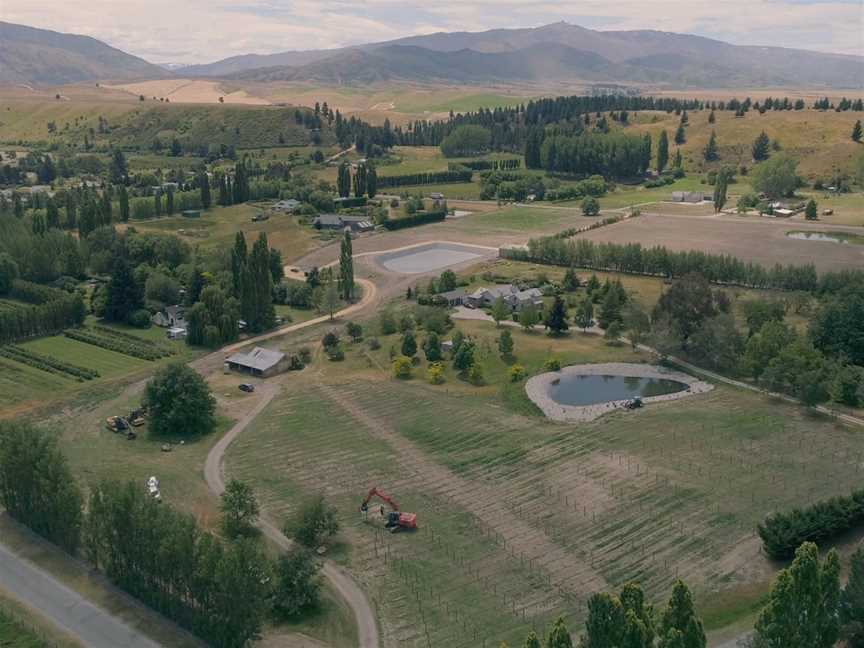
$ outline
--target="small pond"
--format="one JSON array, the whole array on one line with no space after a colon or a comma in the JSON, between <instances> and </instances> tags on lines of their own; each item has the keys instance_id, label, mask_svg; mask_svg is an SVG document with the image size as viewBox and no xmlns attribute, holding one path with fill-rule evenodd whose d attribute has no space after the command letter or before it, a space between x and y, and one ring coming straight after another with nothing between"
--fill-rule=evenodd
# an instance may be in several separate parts
<instances>
[{"instance_id":1,"label":"small pond","mask_svg":"<svg viewBox=\"0 0 864 648\"><path fill-rule=\"evenodd\" d=\"M586 375L566 374L549 386L548 397L560 405L581 406L631 399L637 397L645 398L665 395L687 390L689 385L668 379L603 375Z\"/></svg>"},{"instance_id":2,"label":"small pond","mask_svg":"<svg viewBox=\"0 0 864 648\"><path fill-rule=\"evenodd\" d=\"M864 245L864 236L852 233L844 232L829 232L807 231L791 231L786 234L787 237L795 239L846 244L855 244Z\"/></svg>"}]
</instances>

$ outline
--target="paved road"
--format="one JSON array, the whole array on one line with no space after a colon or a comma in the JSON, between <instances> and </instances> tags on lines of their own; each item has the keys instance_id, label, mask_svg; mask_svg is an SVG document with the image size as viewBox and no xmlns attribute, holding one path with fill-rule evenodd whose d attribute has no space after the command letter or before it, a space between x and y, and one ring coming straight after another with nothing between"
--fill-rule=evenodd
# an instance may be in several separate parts
<instances>
[{"instance_id":1,"label":"paved road","mask_svg":"<svg viewBox=\"0 0 864 648\"><path fill-rule=\"evenodd\" d=\"M110 613L96 606L28 561L18 556L0 544L0 585L12 593L16 599L39 611L45 618L89 648L162 648L158 644L147 638Z\"/></svg>"}]
</instances>

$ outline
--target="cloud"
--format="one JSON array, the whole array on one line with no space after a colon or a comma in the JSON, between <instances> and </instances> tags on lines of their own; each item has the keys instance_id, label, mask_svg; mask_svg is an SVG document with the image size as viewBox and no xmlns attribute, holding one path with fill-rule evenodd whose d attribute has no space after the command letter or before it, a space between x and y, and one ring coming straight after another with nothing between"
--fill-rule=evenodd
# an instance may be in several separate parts
<instances>
[{"instance_id":1,"label":"cloud","mask_svg":"<svg viewBox=\"0 0 864 648\"><path fill-rule=\"evenodd\" d=\"M289 50L339 47L439 31L479 31L492 28L530 27L562 20L597 29L647 29L698 34L740 44L771 45L864 55L864 2L853 0L652 0L649 10L643 0L540 0L534 4L519 0L440 0L435 3L421 3L414 0L215 0L44 0L3 0L2 20L96 37L116 47L158 63L201 63L243 53L270 53Z\"/></svg>"}]
</instances>

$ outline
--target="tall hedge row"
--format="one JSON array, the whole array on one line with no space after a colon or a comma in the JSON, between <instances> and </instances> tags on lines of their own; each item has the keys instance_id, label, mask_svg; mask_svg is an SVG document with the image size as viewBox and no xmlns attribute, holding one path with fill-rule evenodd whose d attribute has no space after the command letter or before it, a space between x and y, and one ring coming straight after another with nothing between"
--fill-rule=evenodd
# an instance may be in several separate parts
<instances>
[{"instance_id":1,"label":"tall hedge row","mask_svg":"<svg viewBox=\"0 0 864 648\"><path fill-rule=\"evenodd\" d=\"M419 212L412 215L397 219L392 219L388 220L384 223L384 227L389 230L395 230L417 226L430 223L443 221L446 217L446 210L438 210L440 211Z\"/></svg>"},{"instance_id":2,"label":"tall hedge row","mask_svg":"<svg viewBox=\"0 0 864 648\"><path fill-rule=\"evenodd\" d=\"M390 188L406 186L457 183L466 183L471 182L473 175L472 170L450 170L446 171L417 173L413 174L386 176L378 176L378 188Z\"/></svg>"},{"instance_id":3,"label":"tall hedge row","mask_svg":"<svg viewBox=\"0 0 864 648\"><path fill-rule=\"evenodd\" d=\"M805 541L820 543L852 529L864 523L864 488L846 496L837 497L814 504L808 507L771 515L757 528L766 553L771 557L777 559L788 559L793 557L796 549Z\"/></svg>"},{"instance_id":4,"label":"tall hedge row","mask_svg":"<svg viewBox=\"0 0 864 648\"><path fill-rule=\"evenodd\" d=\"M86 315L86 310L81 294L67 292L16 279L13 283L9 296L29 303L30 305L0 311L0 345L34 337L55 334L67 328L82 325Z\"/></svg>"}]
</instances>

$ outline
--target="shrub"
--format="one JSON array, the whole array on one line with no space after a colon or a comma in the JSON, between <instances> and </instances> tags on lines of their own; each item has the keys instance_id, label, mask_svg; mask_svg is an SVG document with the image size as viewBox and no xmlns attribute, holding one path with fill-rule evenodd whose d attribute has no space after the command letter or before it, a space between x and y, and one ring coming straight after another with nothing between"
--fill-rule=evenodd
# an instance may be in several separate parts
<instances>
[{"instance_id":1,"label":"shrub","mask_svg":"<svg viewBox=\"0 0 864 648\"><path fill-rule=\"evenodd\" d=\"M400 379L407 379L411 377L413 365L411 358L402 355L398 355L394 360L392 364L393 376Z\"/></svg>"},{"instance_id":2,"label":"shrub","mask_svg":"<svg viewBox=\"0 0 864 648\"><path fill-rule=\"evenodd\" d=\"M472 385L479 386L484 384L484 376L481 364L475 362L468 371L468 380Z\"/></svg>"},{"instance_id":3,"label":"shrub","mask_svg":"<svg viewBox=\"0 0 864 648\"><path fill-rule=\"evenodd\" d=\"M443 384L445 381L444 366L439 362L434 362L427 368L427 379L430 384L437 385Z\"/></svg>"},{"instance_id":4,"label":"shrub","mask_svg":"<svg viewBox=\"0 0 864 648\"><path fill-rule=\"evenodd\" d=\"M138 328L149 328L151 324L150 313L145 309L139 309L130 314L128 321L129 325Z\"/></svg>"},{"instance_id":5,"label":"shrub","mask_svg":"<svg viewBox=\"0 0 864 648\"><path fill-rule=\"evenodd\" d=\"M559 359L553 357L549 357L544 363L544 370L548 372L551 371L559 371L561 368L561 363Z\"/></svg>"},{"instance_id":6,"label":"shrub","mask_svg":"<svg viewBox=\"0 0 864 648\"><path fill-rule=\"evenodd\" d=\"M522 380L526 377L526 371L524 366L518 364L514 364L508 371L510 382L518 382Z\"/></svg>"},{"instance_id":7,"label":"shrub","mask_svg":"<svg viewBox=\"0 0 864 648\"><path fill-rule=\"evenodd\" d=\"M381 348L381 346L380 342L377 337L373 337L368 340L368 345L370 350L377 350Z\"/></svg>"},{"instance_id":8,"label":"shrub","mask_svg":"<svg viewBox=\"0 0 864 648\"><path fill-rule=\"evenodd\" d=\"M304 346L299 349L298 353L301 360L304 364L310 364L312 356L311 351L309 347Z\"/></svg>"},{"instance_id":9,"label":"shrub","mask_svg":"<svg viewBox=\"0 0 864 648\"><path fill-rule=\"evenodd\" d=\"M598 201L594 197L589 196L584 199L581 204L581 208L582 212L585 216L595 216L599 214L600 208Z\"/></svg>"},{"instance_id":10,"label":"shrub","mask_svg":"<svg viewBox=\"0 0 864 648\"><path fill-rule=\"evenodd\" d=\"M303 502L296 512L286 524L284 531L286 535L292 537L300 544L306 547L315 548L325 539L336 534L339 528L337 514L335 508L326 502L323 495L316 495Z\"/></svg>"}]
</instances>

